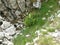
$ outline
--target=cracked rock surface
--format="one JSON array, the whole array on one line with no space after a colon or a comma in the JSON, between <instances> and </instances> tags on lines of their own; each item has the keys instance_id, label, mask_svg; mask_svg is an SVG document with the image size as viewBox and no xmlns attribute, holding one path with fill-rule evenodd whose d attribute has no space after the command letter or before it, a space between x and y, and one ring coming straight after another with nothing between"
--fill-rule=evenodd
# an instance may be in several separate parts
<instances>
[{"instance_id":1,"label":"cracked rock surface","mask_svg":"<svg viewBox=\"0 0 60 45\"><path fill-rule=\"evenodd\" d=\"M5 20L0 16L0 45L14 45L12 41L16 36L16 35L20 33L20 31L16 30L16 27L12 24L9 22Z\"/></svg>"}]
</instances>

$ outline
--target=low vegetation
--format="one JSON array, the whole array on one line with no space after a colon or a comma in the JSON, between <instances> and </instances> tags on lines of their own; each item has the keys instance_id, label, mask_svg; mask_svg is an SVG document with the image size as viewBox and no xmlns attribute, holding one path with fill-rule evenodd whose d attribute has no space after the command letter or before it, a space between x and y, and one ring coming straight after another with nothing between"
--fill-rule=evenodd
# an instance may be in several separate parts
<instances>
[{"instance_id":1,"label":"low vegetation","mask_svg":"<svg viewBox=\"0 0 60 45\"><path fill-rule=\"evenodd\" d=\"M41 9L33 9L32 12L30 12L28 16L26 16L24 20L24 24L27 26L21 30L22 35L18 35L17 38L15 38L13 42L14 42L14 45L25 45L27 41L28 42L32 42L33 40L37 35L36 36L35 31L40 30L41 32L41 28L45 28L42 26L45 25L48 27L48 26L50 23L48 20L49 17L53 14L54 15L55 14L57 10L59 10L58 0L48 0L48 2L43 1L42 4ZM56 42L53 42L53 38L49 36L50 37L41 36L39 40L38 42L37 40L38 44L39 45L58 45L54 43ZM51 29L51 28L46 32L42 32L44 35L48 33L47 32L54 32L54 29ZM28 37L26 37L26 35L31 35ZM33 43L33 45L34 45L34 44Z\"/></svg>"}]
</instances>

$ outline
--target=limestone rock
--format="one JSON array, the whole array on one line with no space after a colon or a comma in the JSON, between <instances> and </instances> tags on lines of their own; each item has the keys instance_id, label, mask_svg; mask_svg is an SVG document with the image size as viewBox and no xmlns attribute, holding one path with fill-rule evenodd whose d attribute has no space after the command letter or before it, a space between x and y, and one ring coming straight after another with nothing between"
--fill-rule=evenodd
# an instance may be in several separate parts
<instances>
[{"instance_id":1,"label":"limestone rock","mask_svg":"<svg viewBox=\"0 0 60 45\"><path fill-rule=\"evenodd\" d=\"M1 26L2 29L6 29L7 28L11 25L10 22L4 21L3 20L3 24Z\"/></svg>"},{"instance_id":2,"label":"limestone rock","mask_svg":"<svg viewBox=\"0 0 60 45\"><path fill-rule=\"evenodd\" d=\"M0 39L3 39L4 35L4 32L0 32Z\"/></svg>"},{"instance_id":3,"label":"limestone rock","mask_svg":"<svg viewBox=\"0 0 60 45\"><path fill-rule=\"evenodd\" d=\"M19 7L23 13L25 10L25 0L20 1L22 0L17 0L18 2Z\"/></svg>"},{"instance_id":4,"label":"limestone rock","mask_svg":"<svg viewBox=\"0 0 60 45\"><path fill-rule=\"evenodd\" d=\"M9 40L12 40L13 38L11 35L10 37L8 33L5 33L5 37Z\"/></svg>"},{"instance_id":5,"label":"limestone rock","mask_svg":"<svg viewBox=\"0 0 60 45\"><path fill-rule=\"evenodd\" d=\"M36 8L41 8L41 4L40 0L35 1L37 2L33 2L33 6Z\"/></svg>"},{"instance_id":6,"label":"limestone rock","mask_svg":"<svg viewBox=\"0 0 60 45\"><path fill-rule=\"evenodd\" d=\"M6 29L5 32L9 34L10 35L14 35L16 32L15 33L16 29L12 24L12 26Z\"/></svg>"}]
</instances>

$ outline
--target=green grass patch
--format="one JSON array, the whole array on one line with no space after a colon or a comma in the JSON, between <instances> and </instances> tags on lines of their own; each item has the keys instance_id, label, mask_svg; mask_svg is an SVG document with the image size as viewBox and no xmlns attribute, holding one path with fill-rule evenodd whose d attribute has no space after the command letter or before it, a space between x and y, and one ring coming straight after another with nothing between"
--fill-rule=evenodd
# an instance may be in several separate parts
<instances>
[{"instance_id":1,"label":"green grass patch","mask_svg":"<svg viewBox=\"0 0 60 45\"><path fill-rule=\"evenodd\" d=\"M17 38L15 38L13 42L14 42L14 45L25 45L26 42L31 42L33 40L33 38L35 38L37 36L35 35L35 31L43 27L42 26L46 23L47 23L47 20L49 16L51 16L51 14L54 14L59 9L58 3L57 3L58 1L57 0L49 0L48 2L42 2L42 6L41 9L33 9L32 12L30 12L30 14L28 16L25 17L25 19L24 19L24 23L26 25L26 28L21 30L21 33L23 33L23 35L18 35ZM42 39L41 39L42 41L39 41L43 43L39 45L50 45L50 43L53 43L51 42L52 39L49 38L46 38L46 37L42 37ZM28 38L25 37L25 35L30 34L30 37ZM53 32L54 30L53 29L50 29L48 30L49 32ZM45 17L46 18L46 20L42 20L43 17ZM47 34L47 32L42 32L43 34ZM51 6L51 5L54 6L51 8L49 6ZM45 14L48 13L48 15ZM50 10L50 12L48 12ZM53 45L53 44L51 44L51 45ZM46 40L46 39L48 39ZM43 41L43 42L42 41ZM48 43L49 43L49 44Z\"/></svg>"}]
</instances>

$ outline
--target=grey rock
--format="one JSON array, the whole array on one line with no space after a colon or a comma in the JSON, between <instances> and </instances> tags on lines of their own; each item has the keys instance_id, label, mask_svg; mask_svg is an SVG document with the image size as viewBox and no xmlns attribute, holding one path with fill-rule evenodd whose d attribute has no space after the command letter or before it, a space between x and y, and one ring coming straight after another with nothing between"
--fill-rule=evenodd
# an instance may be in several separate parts
<instances>
[{"instance_id":1,"label":"grey rock","mask_svg":"<svg viewBox=\"0 0 60 45\"><path fill-rule=\"evenodd\" d=\"M39 8L40 10L41 6L41 1L39 0L35 1L37 2L33 2L33 5L35 8Z\"/></svg>"},{"instance_id":2,"label":"grey rock","mask_svg":"<svg viewBox=\"0 0 60 45\"><path fill-rule=\"evenodd\" d=\"M16 32L15 33L16 29L13 25L11 26L5 30L6 33L10 35L14 35Z\"/></svg>"},{"instance_id":3,"label":"grey rock","mask_svg":"<svg viewBox=\"0 0 60 45\"><path fill-rule=\"evenodd\" d=\"M3 24L1 26L2 29L6 29L10 26L11 26L10 22L4 21L3 20Z\"/></svg>"},{"instance_id":4,"label":"grey rock","mask_svg":"<svg viewBox=\"0 0 60 45\"><path fill-rule=\"evenodd\" d=\"M17 0L20 10L23 12L25 11L25 0L20 1L22 0Z\"/></svg>"},{"instance_id":5,"label":"grey rock","mask_svg":"<svg viewBox=\"0 0 60 45\"><path fill-rule=\"evenodd\" d=\"M7 40L12 40L13 38L13 36L11 36L7 33L5 33L5 38L9 39Z\"/></svg>"},{"instance_id":6,"label":"grey rock","mask_svg":"<svg viewBox=\"0 0 60 45\"><path fill-rule=\"evenodd\" d=\"M0 39L3 39L4 37L4 32L0 32Z\"/></svg>"},{"instance_id":7,"label":"grey rock","mask_svg":"<svg viewBox=\"0 0 60 45\"><path fill-rule=\"evenodd\" d=\"M7 40L3 41L3 44L6 45L15 45L10 41Z\"/></svg>"},{"instance_id":8,"label":"grey rock","mask_svg":"<svg viewBox=\"0 0 60 45\"><path fill-rule=\"evenodd\" d=\"M17 16L21 14L22 13L18 10L16 10L15 13Z\"/></svg>"},{"instance_id":9,"label":"grey rock","mask_svg":"<svg viewBox=\"0 0 60 45\"><path fill-rule=\"evenodd\" d=\"M16 1L18 0L8 0L9 4L11 5L12 9L16 9L17 7Z\"/></svg>"}]
</instances>

